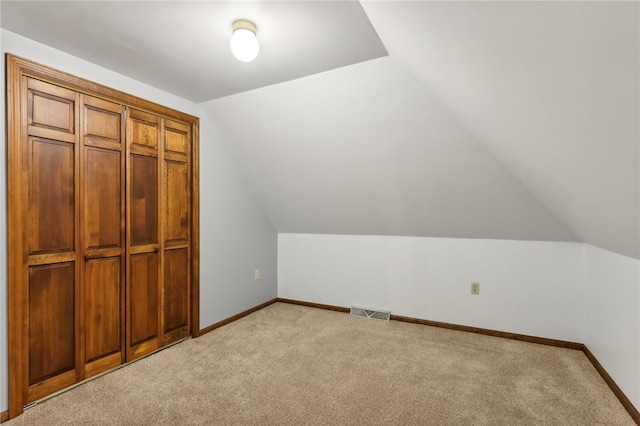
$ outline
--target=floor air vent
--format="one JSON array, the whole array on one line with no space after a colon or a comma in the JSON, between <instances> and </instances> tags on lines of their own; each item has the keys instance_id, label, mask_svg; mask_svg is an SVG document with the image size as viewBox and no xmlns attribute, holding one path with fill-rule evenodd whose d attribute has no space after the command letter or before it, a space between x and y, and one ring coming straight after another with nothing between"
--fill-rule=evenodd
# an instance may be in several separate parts
<instances>
[{"instance_id":1,"label":"floor air vent","mask_svg":"<svg viewBox=\"0 0 640 426\"><path fill-rule=\"evenodd\" d=\"M350 311L350 315L358 317L388 321L390 320L390 311L352 306L351 305Z\"/></svg>"}]
</instances>

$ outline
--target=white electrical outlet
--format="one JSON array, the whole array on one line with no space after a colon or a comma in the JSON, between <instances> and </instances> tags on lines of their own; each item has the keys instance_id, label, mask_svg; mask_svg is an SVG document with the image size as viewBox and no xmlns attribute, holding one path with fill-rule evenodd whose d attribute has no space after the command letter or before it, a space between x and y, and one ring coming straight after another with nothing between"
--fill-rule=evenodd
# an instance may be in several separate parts
<instances>
[{"instance_id":1,"label":"white electrical outlet","mask_svg":"<svg viewBox=\"0 0 640 426\"><path fill-rule=\"evenodd\" d=\"M479 295L480 289L480 284L476 282L472 282L471 285L471 294L478 295Z\"/></svg>"},{"instance_id":2,"label":"white electrical outlet","mask_svg":"<svg viewBox=\"0 0 640 426\"><path fill-rule=\"evenodd\" d=\"M254 271L254 280L256 281L260 280L260 270L258 269Z\"/></svg>"}]
</instances>

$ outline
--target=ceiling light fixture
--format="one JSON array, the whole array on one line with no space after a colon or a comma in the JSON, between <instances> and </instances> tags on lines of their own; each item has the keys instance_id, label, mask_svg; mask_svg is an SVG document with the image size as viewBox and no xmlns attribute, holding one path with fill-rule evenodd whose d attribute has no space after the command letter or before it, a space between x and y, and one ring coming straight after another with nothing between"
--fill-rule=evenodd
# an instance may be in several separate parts
<instances>
[{"instance_id":1,"label":"ceiling light fixture","mask_svg":"<svg viewBox=\"0 0 640 426\"><path fill-rule=\"evenodd\" d=\"M233 24L233 34L230 41L230 48L234 56L239 60L245 62L249 62L255 59L259 52L259 45L256 36L256 28L255 24L247 20L236 20Z\"/></svg>"}]
</instances>

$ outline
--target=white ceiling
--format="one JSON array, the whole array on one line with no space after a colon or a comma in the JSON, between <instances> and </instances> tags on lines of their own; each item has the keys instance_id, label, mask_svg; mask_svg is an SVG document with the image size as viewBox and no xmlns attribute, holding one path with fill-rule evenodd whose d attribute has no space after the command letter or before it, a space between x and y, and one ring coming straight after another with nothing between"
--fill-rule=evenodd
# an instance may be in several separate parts
<instances>
[{"instance_id":1,"label":"white ceiling","mask_svg":"<svg viewBox=\"0 0 640 426\"><path fill-rule=\"evenodd\" d=\"M302 2L276 1L50 1L3 1L1 25L6 29L196 102L217 98L293 79L383 56L387 53L359 3L355 0ZM256 24L260 50L257 59L249 64L240 62L231 55L229 44L233 21L246 18Z\"/></svg>"},{"instance_id":2,"label":"white ceiling","mask_svg":"<svg viewBox=\"0 0 640 426\"><path fill-rule=\"evenodd\" d=\"M640 2L420 2L373 1L359 2L163 3L156 15L149 3L76 3L64 13L38 6L39 19L14 20L18 10L28 6L2 3L2 27L201 103L202 119L210 121L244 175L259 204L279 232L303 232L582 241L640 259ZM228 51L228 26L238 16L255 20L261 40L261 57L247 69L231 58ZM62 22L85 22L82 40L69 47L55 42L76 37ZM213 7L218 35L204 34L213 28L201 14Z\"/></svg>"}]
</instances>

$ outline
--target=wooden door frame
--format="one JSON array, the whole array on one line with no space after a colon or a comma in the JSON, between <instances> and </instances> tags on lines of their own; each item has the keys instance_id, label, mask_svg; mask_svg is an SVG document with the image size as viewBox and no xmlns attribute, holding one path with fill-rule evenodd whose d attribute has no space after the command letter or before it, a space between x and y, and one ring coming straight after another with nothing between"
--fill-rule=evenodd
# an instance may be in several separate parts
<instances>
[{"instance_id":1,"label":"wooden door frame","mask_svg":"<svg viewBox=\"0 0 640 426\"><path fill-rule=\"evenodd\" d=\"M8 278L7 283L8 305L8 348L9 418L13 418L23 413L25 381L23 365L24 356L23 351L26 331L23 323L24 307L28 296L24 285L26 278L23 258L25 235L27 225L25 221L26 213L23 209L22 199L27 188L23 188L22 147L23 131L26 127L26 99L22 98L24 77L31 77L92 96L189 124L191 128L191 160L192 164L191 187L192 196L191 201L191 291L190 334L197 338L199 331L199 158L199 118L84 79L11 54L6 53L6 99L7 111L6 115L7 159L7 210Z\"/></svg>"}]
</instances>

